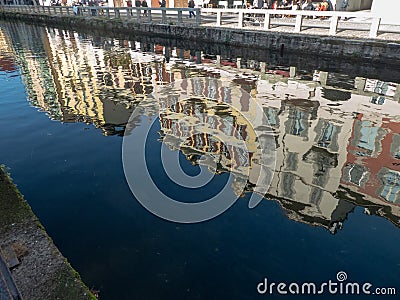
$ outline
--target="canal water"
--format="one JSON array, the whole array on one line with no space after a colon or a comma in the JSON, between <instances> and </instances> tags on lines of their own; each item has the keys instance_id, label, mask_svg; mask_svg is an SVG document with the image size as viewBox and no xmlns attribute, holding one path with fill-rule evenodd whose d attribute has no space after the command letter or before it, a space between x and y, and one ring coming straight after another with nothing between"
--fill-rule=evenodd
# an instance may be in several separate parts
<instances>
[{"instance_id":1,"label":"canal water","mask_svg":"<svg viewBox=\"0 0 400 300\"><path fill-rule=\"evenodd\" d=\"M261 296L256 287L267 278L268 283L314 283L318 286L328 281L372 284L371 293L376 287L395 288L399 294L400 258L400 79L395 71L364 68L348 63L342 71L316 67L283 65L276 61L261 61L251 57L229 56L216 52L174 47L155 40L145 42L140 38L118 39L66 30L3 22L0 26L0 152L1 162L10 168L11 175L56 244L90 288L100 291L100 299L310 299L310 295L279 295L276 289ZM241 196L230 208L216 218L195 224L185 224L168 221L149 212L135 198L125 178L122 157L123 136L128 132L139 139L146 133L150 171L157 187L174 199L184 202L202 201L227 185L228 193ZM251 174L258 167L255 159L244 169L223 144L206 132L194 134L187 140L183 139L186 127L179 122L179 118L195 122L197 112L204 113L215 130L232 126L240 132L249 150L256 149L258 141L243 115L251 115L257 102L267 118L276 149L274 175L261 203L251 210L248 206L255 184ZM199 174L201 164L214 176L213 181L201 189L182 189L168 179L160 159L162 144L168 152L177 154L182 168L190 177ZM171 105L161 113L157 108L167 105L154 93L175 83L186 89L199 90L202 97ZM364 299L365 295L333 295L325 288L322 299ZM148 103L133 122L134 126L127 126L130 115L141 103ZM134 178L140 181L146 171L134 168ZM199 158L208 156L219 161L214 165ZM234 189L244 177L244 191ZM225 103L236 103L237 110L230 109ZM214 122L213 116L220 116L224 122ZM234 185L228 182L230 173L235 179ZM395 299L399 295L381 297ZM179 142L185 146L178 151Z\"/></svg>"}]
</instances>

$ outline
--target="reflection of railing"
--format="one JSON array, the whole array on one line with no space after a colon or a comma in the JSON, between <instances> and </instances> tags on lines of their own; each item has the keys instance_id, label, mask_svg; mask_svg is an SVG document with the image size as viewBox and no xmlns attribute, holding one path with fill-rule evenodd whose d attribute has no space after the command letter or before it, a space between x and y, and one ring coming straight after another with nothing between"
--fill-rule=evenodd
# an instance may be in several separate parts
<instances>
[{"instance_id":1,"label":"reflection of railing","mask_svg":"<svg viewBox=\"0 0 400 300\"><path fill-rule=\"evenodd\" d=\"M314 29L329 28L329 35L335 35L340 30L347 29L357 32L369 31L369 38L375 38L379 32L393 32L400 33L397 29L380 26L381 18L370 13L331 11L303 11L260 9L240 9L236 8L232 9L198 8L179 8L127 7L79 6L75 7L63 6L1 5L0 8L5 11L23 12L37 14L62 15L93 16L112 18L121 18L132 19L138 22L150 22L162 24L188 24L221 27L225 26L237 28L242 28L246 26L249 28L256 26L257 29L266 30L270 30L274 26L294 27L294 32L299 33L305 28L310 29ZM361 25L349 27L340 19L361 18L364 20ZM195 18L186 18L191 10L195 12ZM329 20L326 22L315 22L314 19L318 19Z\"/></svg>"}]
</instances>

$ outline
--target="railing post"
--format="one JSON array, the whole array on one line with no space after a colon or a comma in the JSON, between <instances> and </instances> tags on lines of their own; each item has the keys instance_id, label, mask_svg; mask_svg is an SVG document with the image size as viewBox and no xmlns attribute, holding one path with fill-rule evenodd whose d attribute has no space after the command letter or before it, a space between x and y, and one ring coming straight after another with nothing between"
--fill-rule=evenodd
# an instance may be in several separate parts
<instances>
[{"instance_id":1,"label":"railing post","mask_svg":"<svg viewBox=\"0 0 400 300\"><path fill-rule=\"evenodd\" d=\"M260 62L260 70L262 73L266 73L266 62Z\"/></svg>"},{"instance_id":2,"label":"railing post","mask_svg":"<svg viewBox=\"0 0 400 300\"><path fill-rule=\"evenodd\" d=\"M110 18L110 11L109 7L106 7L106 17L109 18Z\"/></svg>"},{"instance_id":3,"label":"railing post","mask_svg":"<svg viewBox=\"0 0 400 300\"><path fill-rule=\"evenodd\" d=\"M238 27L241 28L243 27L243 11L239 11L238 20Z\"/></svg>"},{"instance_id":4,"label":"railing post","mask_svg":"<svg viewBox=\"0 0 400 300\"><path fill-rule=\"evenodd\" d=\"M334 16L332 16L330 20L330 24L329 35L336 35L338 24L338 16L336 15Z\"/></svg>"},{"instance_id":5,"label":"railing post","mask_svg":"<svg viewBox=\"0 0 400 300\"><path fill-rule=\"evenodd\" d=\"M138 9L136 9L136 15L137 21L140 21L140 19L141 15L140 17L141 11Z\"/></svg>"},{"instance_id":6,"label":"railing post","mask_svg":"<svg viewBox=\"0 0 400 300\"><path fill-rule=\"evenodd\" d=\"M166 22L166 11L164 7L162 10L162 24L165 24Z\"/></svg>"},{"instance_id":7,"label":"railing post","mask_svg":"<svg viewBox=\"0 0 400 300\"><path fill-rule=\"evenodd\" d=\"M119 9L115 9L115 14L117 18L120 18L120 10Z\"/></svg>"},{"instance_id":8,"label":"railing post","mask_svg":"<svg viewBox=\"0 0 400 300\"><path fill-rule=\"evenodd\" d=\"M178 10L178 24L181 25L182 23L182 11L180 10Z\"/></svg>"},{"instance_id":9,"label":"railing post","mask_svg":"<svg viewBox=\"0 0 400 300\"><path fill-rule=\"evenodd\" d=\"M152 20L152 16L151 15L152 11L150 10L147 11L148 17L148 21L151 22Z\"/></svg>"},{"instance_id":10,"label":"railing post","mask_svg":"<svg viewBox=\"0 0 400 300\"><path fill-rule=\"evenodd\" d=\"M217 15L216 26L220 27L221 25L221 21L222 11L217 11Z\"/></svg>"},{"instance_id":11,"label":"railing post","mask_svg":"<svg viewBox=\"0 0 400 300\"><path fill-rule=\"evenodd\" d=\"M62 6L58 7L60 8L60 15L63 15L63 7Z\"/></svg>"},{"instance_id":12,"label":"railing post","mask_svg":"<svg viewBox=\"0 0 400 300\"><path fill-rule=\"evenodd\" d=\"M299 13L296 17L295 32L298 33L301 31L302 26L303 16L300 14Z\"/></svg>"},{"instance_id":13,"label":"railing post","mask_svg":"<svg viewBox=\"0 0 400 300\"><path fill-rule=\"evenodd\" d=\"M70 15L70 7L68 6L66 7L67 15Z\"/></svg>"},{"instance_id":14,"label":"railing post","mask_svg":"<svg viewBox=\"0 0 400 300\"><path fill-rule=\"evenodd\" d=\"M199 26L200 26L201 22L201 12L200 8L196 8L195 11L196 25Z\"/></svg>"},{"instance_id":15,"label":"railing post","mask_svg":"<svg viewBox=\"0 0 400 300\"><path fill-rule=\"evenodd\" d=\"M378 33L381 20L381 18L377 17L379 18L373 18L371 25L371 26L369 34L370 39L371 38L376 38Z\"/></svg>"},{"instance_id":16,"label":"railing post","mask_svg":"<svg viewBox=\"0 0 400 300\"><path fill-rule=\"evenodd\" d=\"M264 20L264 29L269 30L270 28L271 19L271 15L269 13L265 13Z\"/></svg>"}]
</instances>

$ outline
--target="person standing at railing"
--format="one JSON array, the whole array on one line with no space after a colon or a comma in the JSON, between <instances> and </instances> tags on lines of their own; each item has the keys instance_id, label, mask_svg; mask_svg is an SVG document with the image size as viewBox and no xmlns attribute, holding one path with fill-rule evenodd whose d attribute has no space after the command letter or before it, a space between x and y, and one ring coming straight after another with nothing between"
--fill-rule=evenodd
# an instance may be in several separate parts
<instances>
[{"instance_id":1,"label":"person standing at railing","mask_svg":"<svg viewBox=\"0 0 400 300\"><path fill-rule=\"evenodd\" d=\"M189 13L189 18L192 18L192 16L195 17L194 9L195 5L195 4L194 0L189 0L188 5L189 10L190 8Z\"/></svg>"},{"instance_id":2,"label":"person standing at railing","mask_svg":"<svg viewBox=\"0 0 400 300\"><path fill-rule=\"evenodd\" d=\"M96 8L93 7L97 6L97 2L95 1L89 1L88 5L91 7L92 7L91 10L91 14L92 16L96 16L97 15L97 11Z\"/></svg>"},{"instance_id":3,"label":"person standing at railing","mask_svg":"<svg viewBox=\"0 0 400 300\"><path fill-rule=\"evenodd\" d=\"M263 0L257 0L253 2L253 4L254 8L261 9L262 9L264 4Z\"/></svg>"},{"instance_id":4,"label":"person standing at railing","mask_svg":"<svg viewBox=\"0 0 400 300\"><path fill-rule=\"evenodd\" d=\"M126 6L129 8L133 7L132 6L132 0L127 0L126 2ZM130 15L132 15L132 10L128 10L127 13Z\"/></svg>"},{"instance_id":5,"label":"person standing at railing","mask_svg":"<svg viewBox=\"0 0 400 300\"><path fill-rule=\"evenodd\" d=\"M142 7L147 8L148 6L148 5L146 0L142 0L141 5ZM144 12L144 16L147 16L147 11L145 8Z\"/></svg>"},{"instance_id":6,"label":"person standing at railing","mask_svg":"<svg viewBox=\"0 0 400 300\"><path fill-rule=\"evenodd\" d=\"M141 6L141 0L135 0L135 6L136 8L140 8ZM141 11L139 9L138 12L140 16Z\"/></svg>"},{"instance_id":7,"label":"person standing at railing","mask_svg":"<svg viewBox=\"0 0 400 300\"><path fill-rule=\"evenodd\" d=\"M165 8L166 6L166 0L161 0L163 1L159 1L159 4L161 8Z\"/></svg>"},{"instance_id":8,"label":"person standing at railing","mask_svg":"<svg viewBox=\"0 0 400 300\"><path fill-rule=\"evenodd\" d=\"M78 7L77 3L74 3L73 6L72 11L73 9L73 14L76 15L78 15Z\"/></svg>"},{"instance_id":9,"label":"person standing at railing","mask_svg":"<svg viewBox=\"0 0 400 300\"><path fill-rule=\"evenodd\" d=\"M327 0L328 6L328 10L330 11L334 11L335 10L331 0Z\"/></svg>"},{"instance_id":10,"label":"person standing at railing","mask_svg":"<svg viewBox=\"0 0 400 300\"><path fill-rule=\"evenodd\" d=\"M303 6L302 9L305 10L311 11L315 10L315 8L313 4L312 0L307 0Z\"/></svg>"}]
</instances>

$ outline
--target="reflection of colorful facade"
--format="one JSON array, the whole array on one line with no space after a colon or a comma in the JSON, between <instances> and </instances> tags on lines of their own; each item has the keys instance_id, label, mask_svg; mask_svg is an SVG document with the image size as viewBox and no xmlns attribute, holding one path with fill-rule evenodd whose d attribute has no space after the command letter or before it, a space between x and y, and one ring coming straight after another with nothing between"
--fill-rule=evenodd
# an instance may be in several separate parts
<instances>
[{"instance_id":1,"label":"reflection of colorful facade","mask_svg":"<svg viewBox=\"0 0 400 300\"><path fill-rule=\"evenodd\" d=\"M400 126L400 122L393 122L387 118L383 118L377 121L368 119L368 117L359 113L354 121L352 136L347 149L347 161L342 172L341 185L366 197L370 202L387 206L400 218Z\"/></svg>"},{"instance_id":2,"label":"reflection of colorful facade","mask_svg":"<svg viewBox=\"0 0 400 300\"><path fill-rule=\"evenodd\" d=\"M14 60L12 56L12 52L11 43L8 41L1 28L0 29L0 71L11 72L16 70L16 66Z\"/></svg>"},{"instance_id":3,"label":"reflection of colorful facade","mask_svg":"<svg viewBox=\"0 0 400 300\"><path fill-rule=\"evenodd\" d=\"M253 158L257 158L256 135L249 121L249 117L256 117L256 108L251 105L249 96L245 93L232 97L232 93L237 93L239 89L232 89L228 86L220 85L212 80L191 79L183 82L181 88L185 89L190 94L203 96L179 101L176 97L159 97L160 122L165 142L173 149L180 149L190 161L203 155L210 157L217 165L217 172L232 172L237 180L247 175L250 166L254 164ZM241 109L241 112L231 108L232 106ZM245 144L246 148L243 147L242 140Z\"/></svg>"},{"instance_id":4,"label":"reflection of colorful facade","mask_svg":"<svg viewBox=\"0 0 400 300\"><path fill-rule=\"evenodd\" d=\"M14 50L23 75L23 80L26 87L29 101L35 106L40 108L47 112L51 119L62 120L61 104L57 101L56 86L53 80L52 72L45 54L49 45L43 28L34 27L16 23L10 23L4 26L13 43L21 45Z\"/></svg>"},{"instance_id":5,"label":"reflection of colorful facade","mask_svg":"<svg viewBox=\"0 0 400 300\"><path fill-rule=\"evenodd\" d=\"M76 33L57 29L46 29L38 27L14 24L6 24L6 28L12 39L23 44L23 49L16 54L21 64L30 102L47 112L51 118L66 122L82 122L91 123L103 129L104 134L123 134L123 129L133 109L133 104L152 92L153 86L152 80L163 82L159 70L165 69L162 63L152 62L136 50L137 45L132 42L122 42L106 39L95 40L89 43L81 36ZM32 37L22 40L21 35Z\"/></svg>"},{"instance_id":6,"label":"reflection of colorful facade","mask_svg":"<svg viewBox=\"0 0 400 300\"><path fill-rule=\"evenodd\" d=\"M147 98L158 86L181 79L199 76L220 78L223 86L205 85L201 81L189 80L189 86L181 86L204 98L175 102L167 98L159 102L161 127L164 135L171 137L169 146L176 149L177 142L188 159L195 161L195 157L206 154L217 158L219 172L231 171L239 181L249 171L248 191L252 191L262 167L257 161L257 143L255 133L249 121L258 117L248 93L261 104L274 132L277 146L275 175L265 197L278 200L290 218L328 228L334 232L356 205L367 207L371 213L384 216L398 225L400 192L400 118L392 113L399 110L399 104L394 100L399 93L399 85L360 78L353 78L325 72L296 73L294 68L279 70L256 61L208 56L204 58L202 53L149 44L101 38L88 39L74 32L14 24L4 26L14 43L20 43L24 46L15 51L21 67L30 102L48 113L51 118L65 122L89 122L102 129L105 135L123 134L125 125L137 102ZM241 136L249 150L245 154L239 146L230 148L213 134L213 130L223 133L234 145ZM195 131L192 122L197 118L203 118L209 129L202 132ZM0 46L6 54L11 51L10 43L0 31ZM341 200L336 196L345 189L354 194L349 202ZM233 93L229 85L237 85L247 92ZM151 115L156 111L149 107L145 113ZM237 107L238 111L230 109L230 105Z\"/></svg>"}]
</instances>

